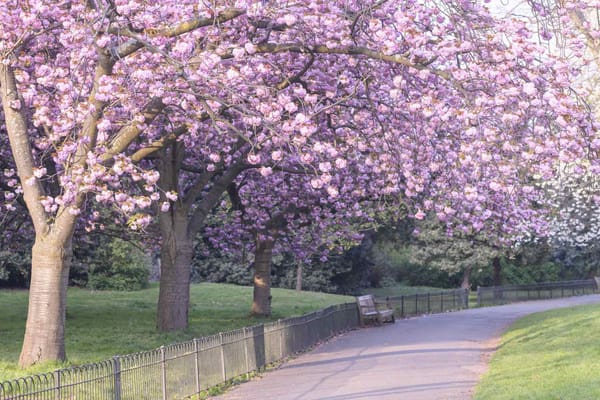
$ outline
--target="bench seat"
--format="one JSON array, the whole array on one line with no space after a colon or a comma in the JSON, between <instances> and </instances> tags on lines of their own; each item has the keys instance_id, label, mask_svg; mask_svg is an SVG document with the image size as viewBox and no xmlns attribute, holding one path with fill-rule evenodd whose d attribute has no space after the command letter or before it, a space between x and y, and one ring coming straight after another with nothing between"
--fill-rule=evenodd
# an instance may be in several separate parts
<instances>
[{"instance_id":1,"label":"bench seat","mask_svg":"<svg viewBox=\"0 0 600 400\"><path fill-rule=\"evenodd\" d=\"M366 321L373 321L378 324L382 324L384 322L395 322L394 310L389 307L384 309L380 309L373 295L363 295L356 298L359 311L360 325L365 326Z\"/></svg>"}]
</instances>

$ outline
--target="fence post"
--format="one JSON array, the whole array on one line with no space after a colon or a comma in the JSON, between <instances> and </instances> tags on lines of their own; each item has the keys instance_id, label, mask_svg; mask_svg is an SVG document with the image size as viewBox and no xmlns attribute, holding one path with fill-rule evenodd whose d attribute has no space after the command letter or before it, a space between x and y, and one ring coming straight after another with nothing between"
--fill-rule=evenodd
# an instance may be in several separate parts
<instances>
[{"instance_id":1,"label":"fence post","mask_svg":"<svg viewBox=\"0 0 600 400\"><path fill-rule=\"evenodd\" d=\"M121 390L122 392L121 385L121 369L120 358L118 355L113 357L113 361L114 377L113 381L114 387L114 400L121 400Z\"/></svg>"},{"instance_id":2,"label":"fence post","mask_svg":"<svg viewBox=\"0 0 600 400\"><path fill-rule=\"evenodd\" d=\"M199 394L201 390L200 377L200 362L199 347L198 338L194 338L193 341L194 341L195 363L195 377L196 389L196 393Z\"/></svg>"},{"instance_id":3,"label":"fence post","mask_svg":"<svg viewBox=\"0 0 600 400\"><path fill-rule=\"evenodd\" d=\"M465 287L464 292L465 299L464 304L463 302L465 308L468 309L469 307L469 299L470 291L467 287L466 289Z\"/></svg>"},{"instance_id":4,"label":"fence post","mask_svg":"<svg viewBox=\"0 0 600 400\"><path fill-rule=\"evenodd\" d=\"M401 298L401 317L404 317L404 295L402 295Z\"/></svg>"},{"instance_id":5,"label":"fence post","mask_svg":"<svg viewBox=\"0 0 600 400\"><path fill-rule=\"evenodd\" d=\"M453 291L452 294L452 308L455 309L456 309L456 291Z\"/></svg>"},{"instance_id":6,"label":"fence post","mask_svg":"<svg viewBox=\"0 0 600 400\"><path fill-rule=\"evenodd\" d=\"M283 350L283 346L284 334L283 330L281 326L281 319L278 319L277 323L279 330L279 334L280 342L279 340L280 348L280 360L282 360L284 356Z\"/></svg>"},{"instance_id":7,"label":"fence post","mask_svg":"<svg viewBox=\"0 0 600 400\"><path fill-rule=\"evenodd\" d=\"M160 348L161 364L161 376L162 390L162 394L163 400L167 400L167 386L166 365L166 351L165 346L161 346Z\"/></svg>"},{"instance_id":8,"label":"fence post","mask_svg":"<svg viewBox=\"0 0 600 400\"><path fill-rule=\"evenodd\" d=\"M56 370L54 373L55 377L56 387L55 392L55 396L56 400L61 400L61 379L60 370Z\"/></svg>"},{"instance_id":9,"label":"fence post","mask_svg":"<svg viewBox=\"0 0 600 400\"><path fill-rule=\"evenodd\" d=\"M419 293L415 294L415 315L418 315L418 294Z\"/></svg>"},{"instance_id":10,"label":"fence post","mask_svg":"<svg viewBox=\"0 0 600 400\"><path fill-rule=\"evenodd\" d=\"M477 286L477 302L478 306L482 306L481 291L481 287L479 286Z\"/></svg>"},{"instance_id":11,"label":"fence post","mask_svg":"<svg viewBox=\"0 0 600 400\"><path fill-rule=\"evenodd\" d=\"M246 373L247 375L250 371L249 363L248 346L248 334L247 332L248 328L246 327L243 328L244 336L244 352L246 368Z\"/></svg>"},{"instance_id":12,"label":"fence post","mask_svg":"<svg viewBox=\"0 0 600 400\"><path fill-rule=\"evenodd\" d=\"M224 344L223 333L219 331L220 345L221 364L222 368L222 381L225 382L226 380L226 370L225 361L224 348Z\"/></svg>"},{"instance_id":13,"label":"fence post","mask_svg":"<svg viewBox=\"0 0 600 400\"><path fill-rule=\"evenodd\" d=\"M444 292L440 292L440 312L444 312L445 311L444 308Z\"/></svg>"},{"instance_id":14,"label":"fence post","mask_svg":"<svg viewBox=\"0 0 600 400\"><path fill-rule=\"evenodd\" d=\"M427 292L427 313L429 314L431 312L430 301L430 294L431 293Z\"/></svg>"}]
</instances>

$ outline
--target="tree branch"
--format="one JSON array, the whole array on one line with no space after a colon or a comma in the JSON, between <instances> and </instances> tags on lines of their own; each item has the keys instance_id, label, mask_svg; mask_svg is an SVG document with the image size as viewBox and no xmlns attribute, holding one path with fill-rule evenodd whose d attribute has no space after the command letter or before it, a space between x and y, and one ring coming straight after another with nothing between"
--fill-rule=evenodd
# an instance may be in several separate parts
<instances>
[{"instance_id":1,"label":"tree branch","mask_svg":"<svg viewBox=\"0 0 600 400\"><path fill-rule=\"evenodd\" d=\"M174 25L161 28L149 28L141 32L151 37L161 36L170 38L182 35L203 27L226 22L245 14L247 12L242 9L231 8L223 11L213 18L194 18ZM111 50L113 57L117 59L125 57L144 47L143 41L139 40L140 33L132 31L128 28L123 27L115 24L108 27L107 32L121 36L129 37L132 39Z\"/></svg>"},{"instance_id":2,"label":"tree branch","mask_svg":"<svg viewBox=\"0 0 600 400\"><path fill-rule=\"evenodd\" d=\"M106 153L102 155L100 160L103 164L108 161L125 150L136 138L140 136L143 131L140 127L140 123L133 122L120 129L115 138L111 142ZM161 98L157 98L155 97L147 104L143 112L144 120L144 125L150 124L164 109L166 107Z\"/></svg>"},{"instance_id":3,"label":"tree branch","mask_svg":"<svg viewBox=\"0 0 600 400\"><path fill-rule=\"evenodd\" d=\"M149 145L138 150L131 156L131 160L135 163L137 163L146 158L170 144L177 140L178 137L187 132L187 128L182 126L176 129L172 132L160 139L153 142Z\"/></svg>"},{"instance_id":4,"label":"tree branch","mask_svg":"<svg viewBox=\"0 0 600 400\"><path fill-rule=\"evenodd\" d=\"M219 200L228 187L236 178L239 174L245 170L254 167L243 163L239 163L231 166L213 185L195 209L190 219L190 223L187 227L192 238L196 235L203 225L204 220L209 213Z\"/></svg>"},{"instance_id":5,"label":"tree branch","mask_svg":"<svg viewBox=\"0 0 600 400\"><path fill-rule=\"evenodd\" d=\"M48 233L48 215L40 202L41 198L45 196L45 192L40 182L34 175L34 162L31 145L29 141L27 124L23 109L23 103L18 92L14 72L10 66L0 63L0 101L3 107L6 127L13 156L23 191L24 200L30 212L36 233Z\"/></svg>"},{"instance_id":6,"label":"tree branch","mask_svg":"<svg viewBox=\"0 0 600 400\"><path fill-rule=\"evenodd\" d=\"M271 43L256 44L257 52L264 53L283 53L287 52L298 53L327 54L352 55L361 55L371 59L375 59L402 65L420 70L429 69L432 73L449 80L451 77L449 73L437 69L427 68L430 62L420 63L414 63L407 58L399 55L389 55L361 46L347 46L332 48L322 45L317 45L313 47L308 47L300 44L292 43L277 44Z\"/></svg>"}]
</instances>

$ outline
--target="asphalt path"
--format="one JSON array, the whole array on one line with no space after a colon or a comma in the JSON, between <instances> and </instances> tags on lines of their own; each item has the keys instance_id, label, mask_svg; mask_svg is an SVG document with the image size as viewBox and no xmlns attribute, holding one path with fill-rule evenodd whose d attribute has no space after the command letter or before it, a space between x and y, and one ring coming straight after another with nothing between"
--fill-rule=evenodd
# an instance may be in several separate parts
<instances>
[{"instance_id":1,"label":"asphalt path","mask_svg":"<svg viewBox=\"0 0 600 400\"><path fill-rule=\"evenodd\" d=\"M402 320L379 327L371 327L352 331L339 336L313 350L285 363L279 368L251 381L237 386L217 398L223 400L273 399L280 400L356 400L363 399L450 400L463 400L470 399L480 376L486 371L487 360L495 350L500 335L512 322L525 315L546 310L583 304L600 303L600 294L569 298L518 303L501 306L472 309L456 312L430 315Z\"/></svg>"}]
</instances>

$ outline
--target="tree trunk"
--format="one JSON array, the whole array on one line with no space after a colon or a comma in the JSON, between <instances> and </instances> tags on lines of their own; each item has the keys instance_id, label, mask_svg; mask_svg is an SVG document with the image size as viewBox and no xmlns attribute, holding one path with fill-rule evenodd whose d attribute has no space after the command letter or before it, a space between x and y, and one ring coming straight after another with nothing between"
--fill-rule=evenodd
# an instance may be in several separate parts
<instances>
[{"instance_id":1,"label":"tree trunk","mask_svg":"<svg viewBox=\"0 0 600 400\"><path fill-rule=\"evenodd\" d=\"M472 270L472 266L468 266L464 269L463 273L463 277L461 285L462 290L463 289L469 289L469 291L471 287L470 278Z\"/></svg>"},{"instance_id":2,"label":"tree trunk","mask_svg":"<svg viewBox=\"0 0 600 400\"><path fill-rule=\"evenodd\" d=\"M301 291L302 289L302 276L303 268L301 263L299 263L297 267L296 276L296 291Z\"/></svg>"},{"instance_id":3,"label":"tree trunk","mask_svg":"<svg viewBox=\"0 0 600 400\"><path fill-rule=\"evenodd\" d=\"M502 285L501 274L501 261L500 257L494 257L492 261L493 269L493 286L500 286Z\"/></svg>"},{"instance_id":4,"label":"tree trunk","mask_svg":"<svg viewBox=\"0 0 600 400\"><path fill-rule=\"evenodd\" d=\"M32 250L32 267L27 320L23 345L19 360L19 365L24 367L45 361L56 360L62 361L66 359L64 339L66 310L66 299L69 270L72 252L71 247L71 237L67 238L66 243L62 243L59 239L47 238L41 238L36 234L36 240Z\"/></svg>"},{"instance_id":5,"label":"tree trunk","mask_svg":"<svg viewBox=\"0 0 600 400\"><path fill-rule=\"evenodd\" d=\"M157 312L157 328L161 331L170 331L184 329L188 327L188 314L190 294L190 285L191 265L193 257L193 241L188 232L187 218L183 215L167 216L162 214L160 218L168 218L170 223L161 223L161 232L163 239L161 250L161 267L159 297Z\"/></svg>"},{"instance_id":6,"label":"tree trunk","mask_svg":"<svg viewBox=\"0 0 600 400\"><path fill-rule=\"evenodd\" d=\"M255 250L254 273L254 288L253 301L251 313L256 316L271 316L271 311L270 278L271 270L272 252L274 245L274 241L270 239L263 240L257 239L256 249Z\"/></svg>"}]
</instances>

